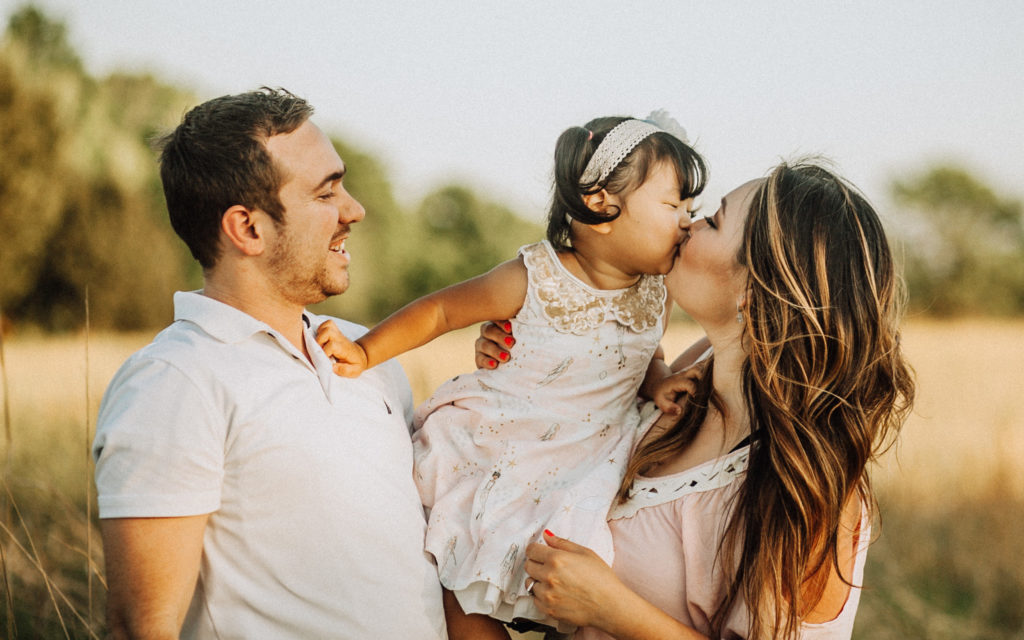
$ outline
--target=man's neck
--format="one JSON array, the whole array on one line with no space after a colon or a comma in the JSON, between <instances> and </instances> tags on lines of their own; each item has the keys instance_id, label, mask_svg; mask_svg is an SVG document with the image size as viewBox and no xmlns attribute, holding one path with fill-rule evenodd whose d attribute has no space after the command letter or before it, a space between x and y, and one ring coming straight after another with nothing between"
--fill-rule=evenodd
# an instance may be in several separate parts
<instances>
[{"instance_id":1,"label":"man's neck","mask_svg":"<svg viewBox=\"0 0 1024 640\"><path fill-rule=\"evenodd\" d=\"M303 335L304 326L302 315L304 308L283 298L278 291L269 290L265 283L254 282L250 279L233 277L228 273L213 273L207 272L204 276L204 284L203 295L233 307L268 325L280 333L308 359L310 358Z\"/></svg>"}]
</instances>

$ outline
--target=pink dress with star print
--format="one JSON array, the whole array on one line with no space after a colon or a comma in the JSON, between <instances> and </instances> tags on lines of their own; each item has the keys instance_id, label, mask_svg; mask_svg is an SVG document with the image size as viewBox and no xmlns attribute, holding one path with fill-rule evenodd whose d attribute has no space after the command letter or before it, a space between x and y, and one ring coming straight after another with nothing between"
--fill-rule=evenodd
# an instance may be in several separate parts
<instances>
[{"instance_id":1,"label":"pink dress with star print","mask_svg":"<svg viewBox=\"0 0 1024 640\"><path fill-rule=\"evenodd\" d=\"M494 370L481 370L449 380L416 412L414 440L416 482L430 514L425 547L435 557L442 585L454 592L466 613L482 613L503 620L525 618L556 626L555 621L544 616L525 592L524 554L526 545L538 539L545 528L594 550L610 564L613 558L611 537L606 519L637 435L642 431L635 397L663 333L666 292L661 276L645 276L627 289L599 290L585 284L567 271L547 241L520 249L528 274L527 297L513 322L514 344L511 361Z\"/></svg>"}]
</instances>

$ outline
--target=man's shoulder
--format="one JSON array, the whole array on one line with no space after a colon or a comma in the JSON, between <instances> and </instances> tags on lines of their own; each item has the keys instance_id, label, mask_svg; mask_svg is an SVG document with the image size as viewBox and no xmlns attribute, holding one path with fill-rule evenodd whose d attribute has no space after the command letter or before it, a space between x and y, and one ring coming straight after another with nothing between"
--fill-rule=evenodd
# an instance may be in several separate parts
<instances>
[{"instance_id":1,"label":"man's shoulder","mask_svg":"<svg viewBox=\"0 0 1024 640\"><path fill-rule=\"evenodd\" d=\"M234 362L224 351L229 345L217 340L189 321L177 320L157 334L151 342L134 353L123 363L111 382L111 387L141 377L151 381L154 375L161 380L169 376L186 378L203 387L211 377L214 370Z\"/></svg>"},{"instance_id":2,"label":"man's shoulder","mask_svg":"<svg viewBox=\"0 0 1024 640\"><path fill-rule=\"evenodd\" d=\"M194 362L194 358L200 354L207 354L224 343L214 338L204 331L198 325L186 320L176 320L157 334L151 342L133 354L129 360L142 361L158 360L172 363L177 362Z\"/></svg>"}]
</instances>

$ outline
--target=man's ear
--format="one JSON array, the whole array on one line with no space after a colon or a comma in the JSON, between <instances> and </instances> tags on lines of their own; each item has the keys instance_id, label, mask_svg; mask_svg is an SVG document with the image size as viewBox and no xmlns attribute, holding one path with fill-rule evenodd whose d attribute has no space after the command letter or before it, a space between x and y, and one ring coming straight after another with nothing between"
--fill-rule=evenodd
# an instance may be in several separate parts
<instances>
[{"instance_id":1,"label":"man's ear","mask_svg":"<svg viewBox=\"0 0 1024 640\"><path fill-rule=\"evenodd\" d=\"M228 243L233 246L244 255L253 256L262 254L264 248L264 231L263 227L266 222L266 215L254 210L249 209L241 205L234 205L222 214L221 223L221 229Z\"/></svg>"}]
</instances>

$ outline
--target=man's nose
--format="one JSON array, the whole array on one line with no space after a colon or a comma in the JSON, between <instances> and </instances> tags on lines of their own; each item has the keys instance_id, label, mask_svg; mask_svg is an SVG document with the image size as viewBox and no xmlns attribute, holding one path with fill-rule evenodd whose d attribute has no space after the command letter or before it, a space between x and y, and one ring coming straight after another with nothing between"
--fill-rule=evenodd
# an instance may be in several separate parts
<instances>
[{"instance_id":1,"label":"man's nose","mask_svg":"<svg viewBox=\"0 0 1024 640\"><path fill-rule=\"evenodd\" d=\"M359 201L346 191L344 192L345 197L341 198L338 209L339 211L339 222L343 224L351 224L363 220L366 214L365 209Z\"/></svg>"}]
</instances>

